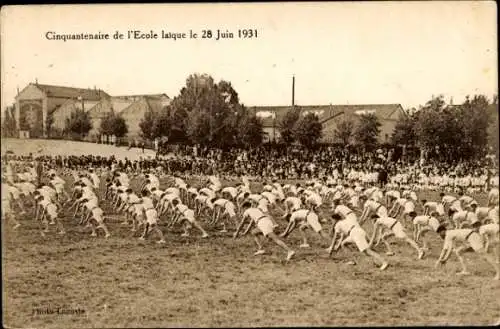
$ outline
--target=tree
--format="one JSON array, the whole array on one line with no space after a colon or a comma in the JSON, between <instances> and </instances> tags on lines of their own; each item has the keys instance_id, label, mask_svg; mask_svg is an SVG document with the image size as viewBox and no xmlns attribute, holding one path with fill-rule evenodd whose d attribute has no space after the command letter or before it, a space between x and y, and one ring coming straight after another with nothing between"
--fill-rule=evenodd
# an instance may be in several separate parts
<instances>
[{"instance_id":1,"label":"tree","mask_svg":"<svg viewBox=\"0 0 500 329\"><path fill-rule=\"evenodd\" d=\"M497 95L494 99L493 104L490 105L490 119L491 117L490 123L488 127L488 145L496 155L498 159L500 151L499 128L499 117L498 108Z\"/></svg>"},{"instance_id":2,"label":"tree","mask_svg":"<svg viewBox=\"0 0 500 329\"><path fill-rule=\"evenodd\" d=\"M462 152L464 157L468 158L480 156L484 155L488 144L488 128L491 118L489 110L489 102L485 95L476 95L471 99L467 96L464 103L460 106L461 128L463 138L462 143Z\"/></svg>"},{"instance_id":3,"label":"tree","mask_svg":"<svg viewBox=\"0 0 500 329\"><path fill-rule=\"evenodd\" d=\"M120 138L125 136L128 132L128 127L124 119L124 118L119 115L116 115L113 122L113 133L116 137Z\"/></svg>"},{"instance_id":4,"label":"tree","mask_svg":"<svg viewBox=\"0 0 500 329\"><path fill-rule=\"evenodd\" d=\"M142 137L148 140L152 140L156 137L155 135L154 128L155 114L151 111L147 111L144 116L141 120L139 124L139 128L141 129L141 137Z\"/></svg>"},{"instance_id":5,"label":"tree","mask_svg":"<svg viewBox=\"0 0 500 329\"><path fill-rule=\"evenodd\" d=\"M354 134L357 142L366 149L368 150L376 146L381 124L378 119L374 114L365 114L360 116L359 120L355 129L355 133Z\"/></svg>"},{"instance_id":6,"label":"tree","mask_svg":"<svg viewBox=\"0 0 500 329\"><path fill-rule=\"evenodd\" d=\"M338 123L337 127L335 128L334 135L335 138L345 145L349 145L354 135L355 125L354 121L353 121L349 119L345 119Z\"/></svg>"},{"instance_id":7,"label":"tree","mask_svg":"<svg viewBox=\"0 0 500 329\"><path fill-rule=\"evenodd\" d=\"M169 110L170 114L170 130L169 141L176 143L184 143L188 140L186 124L187 125L186 119L187 117L187 111L180 109L176 110L178 111Z\"/></svg>"},{"instance_id":8,"label":"tree","mask_svg":"<svg viewBox=\"0 0 500 329\"><path fill-rule=\"evenodd\" d=\"M415 146L417 142L417 138L415 130L416 122L416 115L414 114L408 113L400 117L395 126L391 138L391 143L395 145Z\"/></svg>"},{"instance_id":9,"label":"tree","mask_svg":"<svg viewBox=\"0 0 500 329\"><path fill-rule=\"evenodd\" d=\"M309 113L298 120L295 125L293 131L294 139L300 142L304 146L309 148L315 146L321 138L322 134L322 125L319 120L318 116L312 113Z\"/></svg>"},{"instance_id":10,"label":"tree","mask_svg":"<svg viewBox=\"0 0 500 329\"><path fill-rule=\"evenodd\" d=\"M48 138L52 137L51 136L53 126L54 122L53 114L60 106L59 104L54 110L47 114L45 122L45 130Z\"/></svg>"},{"instance_id":11,"label":"tree","mask_svg":"<svg viewBox=\"0 0 500 329\"><path fill-rule=\"evenodd\" d=\"M193 111L189 113L189 123L187 131L187 134L192 142L196 144L207 144L207 136L211 137L210 126L210 117L207 112L197 111Z\"/></svg>"},{"instance_id":12,"label":"tree","mask_svg":"<svg viewBox=\"0 0 500 329\"><path fill-rule=\"evenodd\" d=\"M100 129L100 133L104 135L111 136L115 135L118 139L124 136L128 133L128 128L126 123L124 119L119 115L115 114L112 110L111 112L107 113L101 122Z\"/></svg>"},{"instance_id":13,"label":"tree","mask_svg":"<svg viewBox=\"0 0 500 329\"><path fill-rule=\"evenodd\" d=\"M418 118L416 119L415 130L419 146L428 151L430 157L438 157L445 160L469 159L484 155L487 150L488 142L488 130L491 117L489 101L485 96L477 95L471 98L467 96L464 103L460 105L446 105L442 96L432 98L418 113Z\"/></svg>"},{"instance_id":14,"label":"tree","mask_svg":"<svg viewBox=\"0 0 500 329\"><path fill-rule=\"evenodd\" d=\"M261 144L263 140L263 128L262 121L258 117L253 114L251 114L243 108L240 112L237 118L236 129L237 134L236 143L240 146L247 148L257 146Z\"/></svg>"},{"instance_id":15,"label":"tree","mask_svg":"<svg viewBox=\"0 0 500 329\"><path fill-rule=\"evenodd\" d=\"M92 128L91 118L88 113L81 109L77 109L73 112L72 112L69 118L66 118L65 125L65 132L68 134L73 135L74 138L80 139L87 135Z\"/></svg>"},{"instance_id":16,"label":"tree","mask_svg":"<svg viewBox=\"0 0 500 329\"><path fill-rule=\"evenodd\" d=\"M278 129L280 133L282 141L287 144L292 144L295 140L294 129L296 124L300 117L300 111L301 111L299 107L295 107L287 112L285 114L280 121L278 125Z\"/></svg>"},{"instance_id":17,"label":"tree","mask_svg":"<svg viewBox=\"0 0 500 329\"><path fill-rule=\"evenodd\" d=\"M157 113L154 123L153 127L154 135L155 138L162 137L170 137L172 128L172 122L169 111L166 109L163 110L159 112L161 113Z\"/></svg>"},{"instance_id":18,"label":"tree","mask_svg":"<svg viewBox=\"0 0 500 329\"><path fill-rule=\"evenodd\" d=\"M14 115L15 110L14 106L10 107L6 107L4 112L4 116L1 129L1 135L4 137L16 137L17 133L17 128L16 124L15 113Z\"/></svg>"},{"instance_id":19,"label":"tree","mask_svg":"<svg viewBox=\"0 0 500 329\"><path fill-rule=\"evenodd\" d=\"M238 95L229 82L223 80L218 83L214 82L213 78L205 74L193 74L188 77L186 81L186 85L182 88L179 95L175 97L170 105L172 110L171 117L174 117L172 131L180 140L183 131L192 143L222 147L228 146L235 143L236 130L235 121L239 104Z\"/></svg>"}]
</instances>

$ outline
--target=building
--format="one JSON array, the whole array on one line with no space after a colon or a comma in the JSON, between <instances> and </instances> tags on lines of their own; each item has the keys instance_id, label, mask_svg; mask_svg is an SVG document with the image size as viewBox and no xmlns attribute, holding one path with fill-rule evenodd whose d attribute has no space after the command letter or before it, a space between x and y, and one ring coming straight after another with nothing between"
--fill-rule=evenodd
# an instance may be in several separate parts
<instances>
[{"instance_id":1,"label":"building","mask_svg":"<svg viewBox=\"0 0 500 329\"><path fill-rule=\"evenodd\" d=\"M15 111L17 128L23 136L33 138L48 137L48 131L51 137L61 136L65 127L66 121L76 110L82 110L89 113L93 127L86 137L87 140L95 141L99 140L99 129L103 118L112 111L121 115L126 121L129 131L127 138L137 138L140 133L139 124L147 111L157 111L169 105L171 100L166 94L112 96L99 89L85 89L41 84L37 82L28 84L15 98ZM49 116L51 122L46 121ZM50 124L49 131L46 124Z\"/></svg>"},{"instance_id":2,"label":"building","mask_svg":"<svg viewBox=\"0 0 500 329\"><path fill-rule=\"evenodd\" d=\"M17 129L20 131L29 131L30 137L47 137L47 117L53 114L54 111L66 103L66 110L71 112L74 104L70 105L73 101L93 102L99 101L103 98L109 97L109 95L100 89L87 89L39 84L36 82L27 85L15 98L16 110L15 110ZM61 115L60 119L65 115Z\"/></svg>"},{"instance_id":3,"label":"building","mask_svg":"<svg viewBox=\"0 0 500 329\"><path fill-rule=\"evenodd\" d=\"M128 128L127 139L137 139L141 132L139 124L148 111L158 112L170 104L172 100L165 94L111 96L100 89L86 89L30 83L16 97L16 122L18 130L25 136L25 132L29 132L29 138L47 137L47 117L51 116L52 122L50 132L60 132L64 129L66 120L74 111L82 109L89 113L93 127L85 139L97 142L100 138L99 129L103 118L112 111L120 115L124 118ZM301 110L301 116L310 113L315 113L323 125L323 142L338 142L335 138L335 131L338 124L344 120L351 120L355 121L363 114L372 113L377 116L381 124L381 132L379 136L379 142L383 143L389 141L396 123L401 115L406 115L400 104L369 104L367 105L318 105L298 106ZM266 141L276 141L280 139L279 128L279 123L291 106L255 106L247 108L263 120L263 127Z\"/></svg>"},{"instance_id":4,"label":"building","mask_svg":"<svg viewBox=\"0 0 500 329\"><path fill-rule=\"evenodd\" d=\"M112 112L116 114L121 114L123 111L134 103L134 100L130 99L126 99L119 97L110 97L110 98L102 100L89 109L88 113L91 119L92 124L92 128L89 132L86 138L87 140L96 141L100 140L100 128L102 120L105 116Z\"/></svg>"},{"instance_id":5,"label":"building","mask_svg":"<svg viewBox=\"0 0 500 329\"><path fill-rule=\"evenodd\" d=\"M166 94L154 94L150 95L121 96L122 99L133 99L134 101L119 114L124 118L128 128L128 133L127 135L128 139L136 139L140 136L141 130L139 124L148 111L158 112L170 104L171 100Z\"/></svg>"},{"instance_id":6,"label":"building","mask_svg":"<svg viewBox=\"0 0 500 329\"><path fill-rule=\"evenodd\" d=\"M58 107L52 112L52 124L50 128L49 135L52 136L60 136L65 128L66 123L66 119L70 117L72 113L83 108L84 111L87 112L100 102L96 100L79 100L69 99Z\"/></svg>"},{"instance_id":7,"label":"building","mask_svg":"<svg viewBox=\"0 0 500 329\"><path fill-rule=\"evenodd\" d=\"M301 115L312 113L316 114L323 126L323 134L322 141L329 143L338 142L335 137L335 131L338 124L344 120L351 120L355 122L360 115L372 113L376 115L381 125L380 129L379 142L382 143L389 142L396 123L402 115L407 115L400 104L366 104L364 105L317 105L297 106L301 111ZM263 120L263 128L265 135L265 140L270 141L276 141L280 139L279 124L284 116L292 107L290 106L256 106L248 108Z\"/></svg>"}]
</instances>

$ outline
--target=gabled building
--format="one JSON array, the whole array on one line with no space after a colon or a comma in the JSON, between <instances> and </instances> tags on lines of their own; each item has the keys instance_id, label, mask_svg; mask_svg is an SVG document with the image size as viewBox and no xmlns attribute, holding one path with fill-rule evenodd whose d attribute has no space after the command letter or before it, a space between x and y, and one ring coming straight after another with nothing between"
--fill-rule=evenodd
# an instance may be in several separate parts
<instances>
[{"instance_id":1,"label":"gabled building","mask_svg":"<svg viewBox=\"0 0 500 329\"><path fill-rule=\"evenodd\" d=\"M55 110L65 104L67 109L72 108L70 101L97 102L104 98L110 97L107 93L99 89L90 89L68 87L40 84L37 82L28 84L15 98L16 110L16 121L18 130L29 132L30 137L44 137L47 135L46 126L48 116L53 114Z\"/></svg>"},{"instance_id":2,"label":"gabled building","mask_svg":"<svg viewBox=\"0 0 500 329\"><path fill-rule=\"evenodd\" d=\"M99 140L101 122L104 117L111 112L113 112L116 114L120 114L135 102L132 100L123 99L119 97L110 97L110 98L102 100L93 106L88 112L91 119L92 124L92 128L87 135L87 139L92 140Z\"/></svg>"},{"instance_id":3,"label":"gabled building","mask_svg":"<svg viewBox=\"0 0 500 329\"><path fill-rule=\"evenodd\" d=\"M362 105L317 105L295 106L301 109L301 115L303 116L309 113L313 113L318 116L319 120L323 126L323 136L322 141L327 143L340 142L335 139L335 131L338 124L344 120L352 120L355 122L361 115L372 113L376 115L381 124L379 138L380 143L389 142L391 136L399 117L406 114L400 104L366 104ZM291 110L292 106L255 106L247 108L261 118L263 123L263 128L267 141L276 141L280 139L279 124L286 113Z\"/></svg>"},{"instance_id":4,"label":"gabled building","mask_svg":"<svg viewBox=\"0 0 500 329\"><path fill-rule=\"evenodd\" d=\"M72 113L83 108L84 111L87 112L100 102L99 101L81 100L68 99L68 100L58 107L51 113L53 122L51 126L51 130L56 131L63 131L66 123L66 119L70 117Z\"/></svg>"},{"instance_id":5,"label":"gabled building","mask_svg":"<svg viewBox=\"0 0 500 329\"><path fill-rule=\"evenodd\" d=\"M124 119L126 123L128 128L128 132L127 137L131 139L139 138L141 130L139 124L145 116L146 112L151 111L157 113L170 104L171 100L166 94L155 94L153 95L146 95L134 96L135 101L129 106L120 113ZM123 97L133 97L131 96L120 96Z\"/></svg>"}]
</instances>

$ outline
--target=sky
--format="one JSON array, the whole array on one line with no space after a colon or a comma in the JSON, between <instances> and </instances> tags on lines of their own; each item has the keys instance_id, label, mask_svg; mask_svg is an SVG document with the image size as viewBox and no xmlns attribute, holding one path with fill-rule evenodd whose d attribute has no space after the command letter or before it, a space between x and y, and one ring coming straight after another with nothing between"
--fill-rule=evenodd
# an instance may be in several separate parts
<instances>
[{"instance_id":1,"label":"sky","mask_svg":"<svg viewBox=\"0 0 500 329\"><path fill-rule=\"evenodd\" d=\"M1 10L1 108L13 103L17 88L21 90L30 82L86 88L100 88L114 96L122 95L164 93L172 97L177 95L191 73L209 73L217 81L222 79L230 81L245 105L291 105L291 79L296 76L295 104L301 105L401 103L404 108L421 106L434 95L442 94L456 103L463 101L467 94L485 94L491 99L498 89L496 3L486 1L462 2L388 2L215 4L85 5L7 6ZM82 33L109 33L111 38L116 30L126 35L128 30L187 33L191 30L199 35L197 39L115 40L48 40L45 33L53 31L59 34ZM236 38L217 40L200 38L203 29L232 31ZM236 36L239 28L257 30L257 38L240 39Z\"/></svg>"}]
</instances>

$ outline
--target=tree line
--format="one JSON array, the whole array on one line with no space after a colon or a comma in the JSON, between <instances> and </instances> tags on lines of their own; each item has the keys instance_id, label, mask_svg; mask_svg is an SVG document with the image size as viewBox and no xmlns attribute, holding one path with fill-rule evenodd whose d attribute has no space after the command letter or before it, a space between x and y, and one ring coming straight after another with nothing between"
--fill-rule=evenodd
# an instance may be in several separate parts
<instances>
[{"instance_id":1,"label":"tree line","mask_svg":"<svg viewBox=\"0 0 500 329\"><path fill-rule=\"evenodd\" d=\"M230 147L251 148L262 144L264 140L264 132L262 119L240 102L238 94L229 81L221 80L217 84L211 76L204 74L192 74L186 79L186 83L169 105L158 110L148 110L138 124L141 131L141 137L148 140L162 139L174 144L179 143L196 144L211 147L226 148ZM391 144L408 147L416 147L424 150L429 157L469 159L484 155L493 150L498 154L498 117L497 96L491 102L484 95L476 95L468 98L460 105L446 104L442 96L434 97L418 109L409 109L399 118L391 137ZM313 113L304 113L300 106L293 107L277 120L276 128L280 135L280 143L286 145L295 144L310 148L320 144L323 134L323 126L318 116ZM336 123L333 135L338 142L344 145L356 145L368 150L377 147L381 124L375 114L364 114L354 119L348 118ZM92 121L88 113L82 110L76 110L66 119L64 133L75 138L83 138L92 128ZM127 135L128 129L126 121L118 114L111 110L100 122L99 133L103 135L122 137ZM5 113L2 125L2 136L15 136L17 132L13 107L5 108ZM47 117L46 127L50 127L52 123L51 118Z\"/></svg>"},{"instance_id":2,"label":"tree line","mask_svg":"<svg viewBox=\"0 0 500 329\"><path fill-rule=\"evenodd\" d=\"M498 157L499 153L499 143L498 98L495 96L491 103L485 95L476 95L472 97L468 96L462 104L455 105L446 103L443 96L434 97L419 109L410 109L407 114L398 121L392 135L392 143L412 147L417 147L423 150L428 158L439 158L448 160L459 159L472 159L493 153Z\"/></svg>"}]
</instances>

